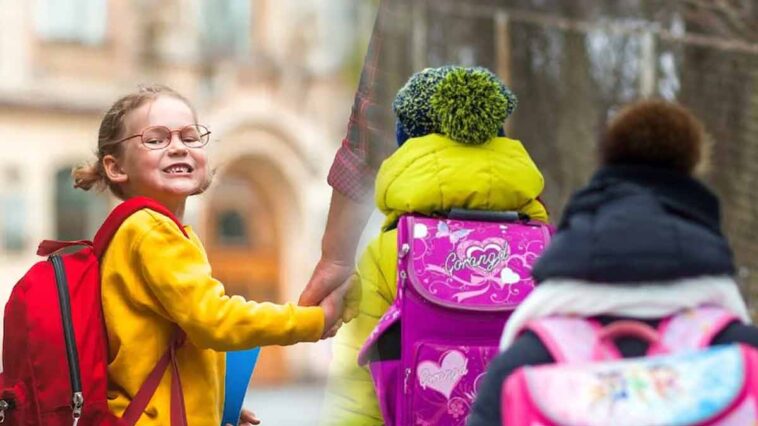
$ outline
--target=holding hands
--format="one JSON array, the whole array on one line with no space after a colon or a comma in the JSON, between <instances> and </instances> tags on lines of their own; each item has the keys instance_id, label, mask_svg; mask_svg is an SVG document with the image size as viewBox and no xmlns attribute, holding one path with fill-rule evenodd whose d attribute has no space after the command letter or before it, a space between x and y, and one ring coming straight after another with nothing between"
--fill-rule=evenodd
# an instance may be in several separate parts
<instances>
[{"instance_id":1,"label":"holding hands","mask_svg":"<svg viewBox=\"0 0 758 426\"><path fill-rule=\"evenodd\" d=\"M347 323L358 315L361 297L361 288L354 269L354 262L356 247L362 230L371 212L371 207L359 202L354 201L337 191L333 191L327 224L322 242L322 255L307 285L300 297L298 304L304 306L321 306L325 313L325 325L323 338L333 337L343 322Z\"/></svg>"},{"instance_id":2,"label":"holding hands","mask_svg":"<svg viewBox=\"0 0 758 426\"><path fill-rule=\"evenodd\" d=\"M343 322L349 322L357 313L357 305L360 300L360 288L357 281L357 275L351 274L318 304L324 311L325 317L323 339L334 337L341 326Z\"/></svg>"}]
</instances>

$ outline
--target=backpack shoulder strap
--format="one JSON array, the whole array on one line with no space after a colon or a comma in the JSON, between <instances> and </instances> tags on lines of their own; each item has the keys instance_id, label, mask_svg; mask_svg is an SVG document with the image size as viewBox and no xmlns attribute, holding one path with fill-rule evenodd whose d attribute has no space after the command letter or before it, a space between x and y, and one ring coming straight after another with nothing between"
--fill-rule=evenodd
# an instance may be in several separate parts
<instances>
[{"instance_id":1,"label":"backpack shoulder strap","mask_svg":"<svg viewBox=\"0 0 758 426\"><path fill-rule=\"evenodd\" d=\"M731 323L738 319L734 314L720 307L714 306L704 306L696 308L684 310L665 319L659 324L659 333L660 337L659 344L653 346L648 350L649 355L671 352L678 352L703 348L709 346L712 340Z\"/></svg>"},{"instance_id":2,"label":"backpack shoulder strap","mask_svg":"<svg viewBox=\"0 0 758 426\"><path fill-rule=\"evenodd\" d=\"M128 406L123 414L122 420L125 425L130 426L136 424L155 392L166 370L171 368L170 409L170 426L187 426L183 393L176 358L176 351L185 343L186 335L181 329L177 329L166 351L157 363ZM146 197L133 197L121 203L111 212L97 232L93 240L94 251L98 258L101 258L119 227L130 216L140 210L147 208L165 216L172 220L187 238L189 237L180 221L165 207L156 201Z\"/></svg>"},{"instance_id":3,"label":"backpack shoulder strap","mask_svg":"<svg viewBox=\"0 0 758 426\"><path fill-rule=\"evenodd\" d=\"M171 219L179 228L186 238L188 236L181 223L166 207L154 200L147 197L139 197L131 198L121 203L111 212L97 232L93 240L94 249L98 258L102 257L110 242L118 229L125 220L133 214L142 209L150 209Z\"/></svg>"},{"instance_id":4,"label":"backpack shoulder strap","mask_svg":"<svg viewBox=\"0 0 758 426\"><path fill-rule=\"evenodd\" d=\"M185 343L186 335L181 329L177 329L171 341L168 349L156 364L123 413L121 419L125 426L134 426L140 418L160 384L163 376L167 369L171 368L170 407L170 426L187 426L186 419L186 409L184 405L184 398L176 358L176 351Z\"/></svg>"},{"instance_id":5,"label":"backpack shoulder strap","mask_svg":"<svg viewBox=\"0 0 758 426\"><path fill-rule=\"evenodd\" d=\"M598 342L598 333L602 328L600 324L594 321L578 317L562 316L552 316L530 321L524 329L534 332L545 346L557 363L569 363L593 360Z\"/></svg>"}]
</instances>

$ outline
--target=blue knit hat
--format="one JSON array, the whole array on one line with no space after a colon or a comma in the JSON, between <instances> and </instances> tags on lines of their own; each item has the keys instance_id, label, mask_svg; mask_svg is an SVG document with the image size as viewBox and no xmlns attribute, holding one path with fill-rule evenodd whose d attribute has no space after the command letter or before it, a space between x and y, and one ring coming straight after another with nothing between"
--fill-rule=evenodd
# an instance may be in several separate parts
<instances>
[{"instance_id":1,"label":"blue knit hat","mask_svg":"<svg viewBox=\"0 0 758 426\"><path fill-rule=\"evenodd\" d=\"M448 66L436 68L427 68L414 74L398 92L393 103L393 109L397 117L396 130L398 145L402 145L408 138L418 137L439 132L440 126L436 116L431 114L431 108L430 99L439 83L443 78L454 67Z\"/></svg>"},{"instance_id":2,"label":"blue knit hat","mask_svg":"<svg viewBox=\"0 0 758 426\"><path fill-rule=\"evenodd\" d=\"M408 138L418 137L433 133L441 133L461 143L481 144L497 135L504 135L503 122L513 111L517 104L517 97L490 71L481 67L467 68L449 65L437 68L428 68L413 75L397 95L392 105L397 117L396 132L398 145L402 145Z\"/></svg>"}]
</instances>

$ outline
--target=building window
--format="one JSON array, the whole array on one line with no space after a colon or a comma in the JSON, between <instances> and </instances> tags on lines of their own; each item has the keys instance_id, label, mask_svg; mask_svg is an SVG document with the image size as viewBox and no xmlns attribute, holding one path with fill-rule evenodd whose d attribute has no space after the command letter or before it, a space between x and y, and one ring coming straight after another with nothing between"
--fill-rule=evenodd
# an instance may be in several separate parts
<instances>
[{"instance_id":1,"label":"building window","mask_svg":"<svg viewBox=\"0 0 758 426\"><path fill-rule=\"evenodd\" d=\"M255 245L248 238L248 233L246 228L245 217L241 212L235 209L230 209L218 213L216 228L216 234L219 243L225 246L246 246Z\"/></svg>"},{"instance_id":2,"label":"building window","mask_svg":"<svg viewBox=\"0 0 758 426\"><path fill-rule=\"evenodd\" d=\"M17 252L25 249L25 241L24 232L26 224L25 219L27 213L24 199L20 193L12 193L0 196L0 230L0 234L2 237L2 246L4 250Z\"/></svg>"},{"instance_id":3,"label":"building window","mask_svg":"<svg viewBox=\"0 0 758 426\"><path fill-rule=\"evenodd\" d=\"M35 25L37 33L41 38L47 41L79 43L89 45L95 45L102 44L105 39L107 24L107 0L36 0Z\"/></svg>"},{"instance_id":4,"label":"building window","mask_svg":"<svg viewBox=\"0 0 758 426\"><path fill-rule=\"evenodd\" d=\"M261 198L261 190L247 178L233 172L221 176L215 187L209 206L211 205L209 226L211 233L210 241L216 246L225 248L263 250L273 247L276 243L270 206Z\"/></svg>"},{"instance_id":5,"label":"building window","mask_svg":"<svg viewBox=\"0 0 758 426\"><path fill-rule=\"evenodd\" d=\"M70 167L59 169L55 176L55 213L56 239L63 240L71 240L92 239L108 213L108 202L104 194L89 193L73 188L73 181Z\"/></svg>"},{"instance_id":6,"label":"building window","mask_svg":"<svg viewBox=\"0 0 758 426\"><path fill-rule=\"evenodd\" d=\"M1 176L4 184L0 191L0 243L3 250L17 252L23 250L26 244L25 232L26 230L26 203L21 186L21 175L18 168L14 167L7 167L3 169Z\"/></svg>"},{"instance_id":7,"label":"building window","mask_svg":"<svg viewBox=\"0 0 758 426\"><path fill-rule=\"evenodd\" d=\"M251 4L250 0L204 0L200 9L201 16L199 21L201 25L202 35L202 44L205 55L212 57L229 57L244 58L249 55L250 48L251 26L252 15Z\"/></svg>"}]
</instances>

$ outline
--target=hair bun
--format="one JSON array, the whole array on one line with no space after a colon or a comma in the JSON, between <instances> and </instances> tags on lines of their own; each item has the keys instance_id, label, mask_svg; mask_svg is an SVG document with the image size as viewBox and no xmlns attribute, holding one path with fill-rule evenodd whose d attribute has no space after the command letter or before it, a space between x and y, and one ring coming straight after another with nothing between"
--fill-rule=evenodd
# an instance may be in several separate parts
<instances>
[{"instance_id":1,"label":"hair bun","mask_svg":"<svg viewBox=\"0 0 758 426\"><path fill-rule=\"evenodd\" d=\"M605 164L640 164L671 169L688 174L693 172L703 156L705 137L705 132L701 123L683 106L670 102L659 100L645 100L631 104L620 111L611 121L599 145L601 161Z\"/></svg>"}]
</instances>

